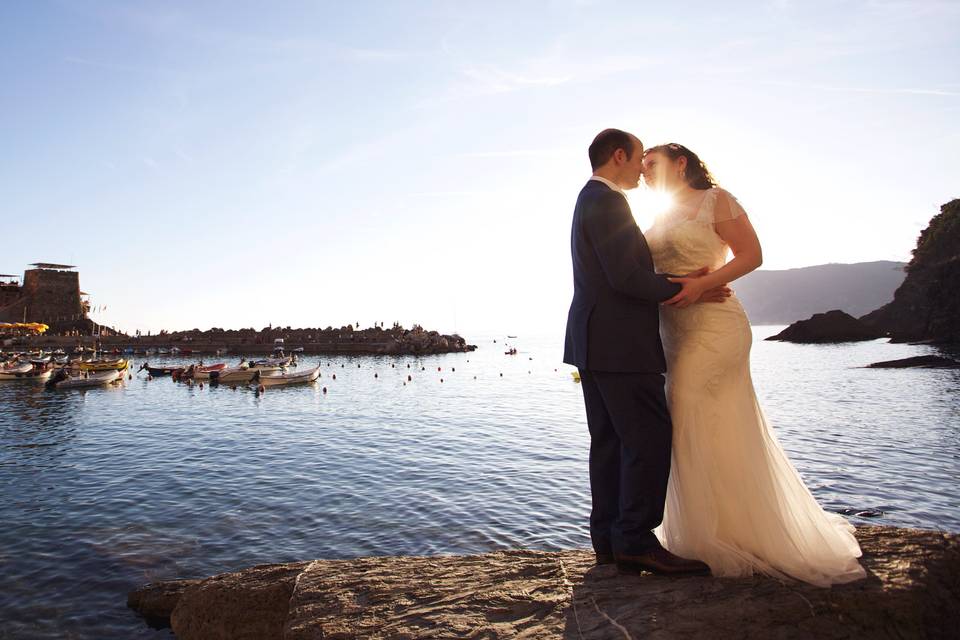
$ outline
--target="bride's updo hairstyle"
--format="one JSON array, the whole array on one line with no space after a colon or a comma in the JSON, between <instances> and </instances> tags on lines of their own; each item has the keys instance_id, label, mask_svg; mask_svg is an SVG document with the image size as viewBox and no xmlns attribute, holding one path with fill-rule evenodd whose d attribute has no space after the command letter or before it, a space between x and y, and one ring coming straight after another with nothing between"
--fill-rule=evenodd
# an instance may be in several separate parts
<instances>
[{"instance_id":1,"label":"bride's updo hairstyle","mask_svg":"<svg viewBox=\"0 0 960 640\"><path fill-rule=\"evenodd\" d=\"M675 161L681 157L685 157L687 162L683 178L692 189L705 190L717 186L715 179L698 155L682 145L673 143L648 148L644 153L644 157L651 153L658 152Z\"/></svg>"}]
</instances>

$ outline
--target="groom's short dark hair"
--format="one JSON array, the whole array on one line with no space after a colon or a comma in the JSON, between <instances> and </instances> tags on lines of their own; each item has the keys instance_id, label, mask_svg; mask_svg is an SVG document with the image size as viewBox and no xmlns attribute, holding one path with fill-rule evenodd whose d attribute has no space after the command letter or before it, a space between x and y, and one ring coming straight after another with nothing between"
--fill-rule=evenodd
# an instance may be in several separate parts
<instances>
[{"instance_id":1,"label":"groom's short dark hair","mask_svg":"<svg viewBox=\"0 0 960 640\"><path fill-rule=\"evenodd\" d=\"M632 157L635 150L634 137L622 130L610 128L602 131L595 137L588 150L592 170L595 170L608 162L617 149L621 148L625 150L628 159Z\"/></svg>"}]
</instances>

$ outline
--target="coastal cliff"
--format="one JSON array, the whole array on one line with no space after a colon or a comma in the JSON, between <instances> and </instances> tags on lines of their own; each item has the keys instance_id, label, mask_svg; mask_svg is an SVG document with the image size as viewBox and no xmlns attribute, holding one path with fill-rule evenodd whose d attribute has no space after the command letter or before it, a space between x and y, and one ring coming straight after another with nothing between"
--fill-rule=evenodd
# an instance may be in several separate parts
<instances>
[{"instance_id":1,"label":"coastal cliff","mask_svg":"<svg viewBox=\"0 0 960 640\"><path fill-rule=\"evenodd\" d=\"M411 638L570 638L574 639L637 638L947 638L960 626L960 536L936 532L888 527L861 527L858 531L867 579L826 589L760 577L725 579L697 577L619 576L611 565L594 566L591 551L501 551L472 556L376 557L266 565L204 579L153 583L130 593L127 604L154 624L169 623L180 640Z\"/></svg>"},{"instance_id":2,"label":"coastal cliff","mask_svg":"<svg viewBox=\"0 0 960 640\"><path fill-rule=\"evenodd\" d=\"M945 343L960 343L960 198L945 204L920 235L912 259L906 268L907 275L903 283L896 291L892 302L860 318L864 323L887 333L896 341L913 341L926 340Z\"/></svg>"}]
</instances>

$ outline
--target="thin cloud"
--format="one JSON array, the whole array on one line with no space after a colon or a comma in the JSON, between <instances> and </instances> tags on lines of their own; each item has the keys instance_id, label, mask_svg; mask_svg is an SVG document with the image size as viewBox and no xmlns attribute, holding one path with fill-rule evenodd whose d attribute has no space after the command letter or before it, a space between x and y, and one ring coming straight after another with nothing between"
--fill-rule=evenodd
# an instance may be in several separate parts
<instances>
[{"instance_id":1,"label":"thin cloud","mask_svg":"<svg viewBox=\"0 0 960 640\"><path fill-rule=\"evenodd\" d=\"M807 84L783 82L771 82L772 85L804 89L838 92L863 93L876 94L897 94L943 96L950 97L960 96L960 92L940 89L914 88L888 88L866 87L844 86L836 86L817 84Z\"/></svg>"},{"instance_id":2,"label":"thin cloud","mask_svg":"<svg viewBox=\"0 0 960 640\"><path fill-rule=\"evenodd\" d=\"M454 190L447 190L443 191L433 191L413 192L405 194L409 197L475 197L489 194L486 192L480 191Z\"/></svg>"},{"instance_id":3,"label":"thin cloud","mask_svg":"<svg viewBox=\"0 0 960 640\"><path fill-rule=\"evenodd\" d=\"M569 149L520 149L516 150L501 150L470 152L458 154L458 157L465 158L503 158L526 157L555 157L563 155L571 155Z\"/></svg>"},{"instance_id":4,"label":"thin cloud","mask_svg":"<svg viewBox=\"0 0 960 640\"><path fill-rule=\"evenodd\" d=\"M528 87L539 86L554 86L564 84L570 80L572 76L560 74L541 74L511 71L487 65L468 66L461 69L461 74L467 78L469 87L480 94L509 92Z\"/></svg>"},{"instance_id":5,"label":"thin cloud","mask_svg":"<svg viewBox=\"0 0 960 640\"><path fill-rule=\"evenodd\" d=\"M124 64L120 64L113 62L105 62L77 56L66 56L61 60L68 64L114 71L134 72L140 74L154 74L161 70L158 69L152 69Z\"/></svg>"},{"instance_id":6,"label":"thin cloud","mask_svg":"<svg viewBox=\"0 0 960 640\"><path fill-rule=\"evenodd\" d=\"M407 60L419 55L413 52L400 50L380 49L354 48L345 48L342 52L345 57L355 60L362 61L378 61L387 62Z\"/></svg>"},{"instance_id":7,"label":"thin cloud","mask_svg":"<svg viewBox=\"0 0 960 640\"><path fill-rule=\"evenodd\" d=\"M448 102L490 95L503 94L538 88L551 88L582 81L593 80L598 77L637 72L657 65L656 59L646 56L631 55L594 57L585 62L584 56L553 52L548 54L521 59L510 65L480 64L468 64L455 67L454 72L461 78L441 94L421 102L420 107L429 107Z\"/></svg>"}]
</instances>

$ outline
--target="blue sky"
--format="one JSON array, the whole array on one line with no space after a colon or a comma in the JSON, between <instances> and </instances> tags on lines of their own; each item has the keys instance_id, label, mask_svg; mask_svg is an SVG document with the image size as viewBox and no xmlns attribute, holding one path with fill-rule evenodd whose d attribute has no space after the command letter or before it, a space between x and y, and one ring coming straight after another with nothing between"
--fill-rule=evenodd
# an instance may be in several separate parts
<instances>
[{"instance_id":1,"label":"blue sky","mask_svg":"<svg viewBox=\"0 0 960 640\"><path fill-rule=\"evenodd\" d=\"M4 253L0 272L17 273L36 260L76 264L94 305L108 306L98 319L126 330L289 325L308 326L401 321L451 331L561 329L571 290L568 239L573 202L589 171L585 148L598 130L611 125L635 132L646 144L679 141L696 150L748 210L764 244L766 269L883 259L906 260L920 230L943 202L960 195L960 39L960 2L804 2L710 3L490 2L88 2L8 2L0 6L0 188ZM649 198L638 192L630 196L641 228L652 220Z\"/></svg>"}]
</instances>

